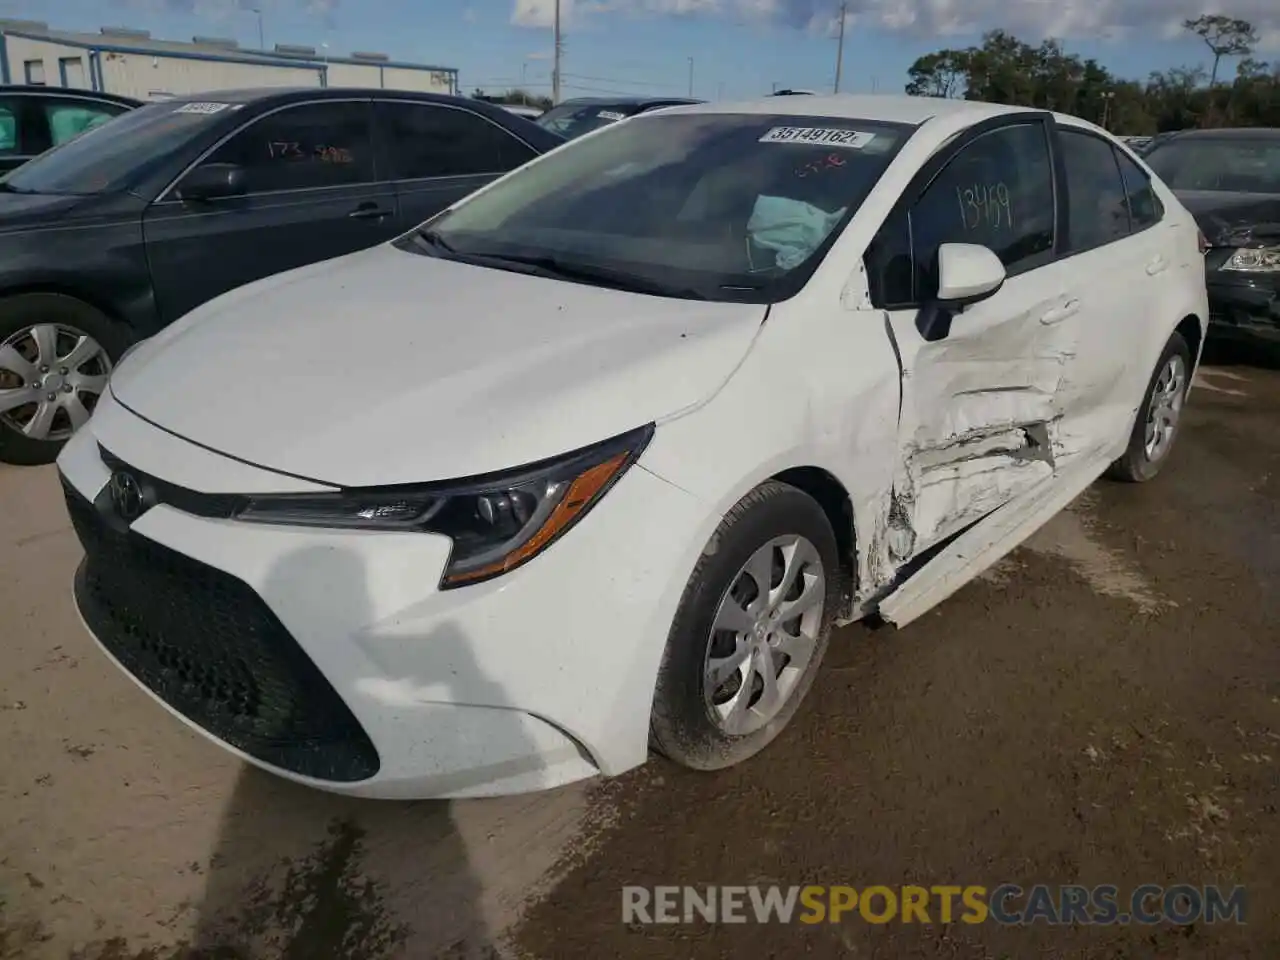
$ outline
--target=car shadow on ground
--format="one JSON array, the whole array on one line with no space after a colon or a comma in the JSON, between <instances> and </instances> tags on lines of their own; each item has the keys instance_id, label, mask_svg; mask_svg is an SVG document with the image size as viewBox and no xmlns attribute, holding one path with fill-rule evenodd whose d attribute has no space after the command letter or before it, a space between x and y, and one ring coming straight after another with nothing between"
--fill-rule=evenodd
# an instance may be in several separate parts
<instances>
[{"instance_id":1,"label":"car shadow on ground","mask_svg":"<svg viewBox=\"0 0 1280 960\"><path fill-rule=\"evenodd\" d=\"M1203 347L1201 364L1226 367L1249 366L1272 370L1280 370L1280 341L1222 339L1213 337L1212 332Z\"/></svg>"},{"instance_id":2,"label":"car shadow on ground","mask_svg":"<svg viewBox=\"0 0 1280 960\"><path fill-rule=\"evenodd\" d=\"M499 956L481 906L483 887L472 868L467 843L455 824L455 806L487 801L396 801L355 799L313 790L246 765L223 815L209 864L204 895L196 910L195 933L171 960L373 960L405 956L459 960ZM371 623L373 616L364 569L358 557L341 549L311 548L285 558L271 574L264 593L279 597L308 584L309 615L316 623ZM482 675L460 630L447 623L427 637L416 636L399 641L435 645L438 661L451 664L451 681L473 702L504 703L503 690ZM424 740L447 751L439 729L424 732ZM521 735L517 712L510 711L513 737ZM407 684L423 685L439 678L405 677Z\"/></svg>"}]
</instances>

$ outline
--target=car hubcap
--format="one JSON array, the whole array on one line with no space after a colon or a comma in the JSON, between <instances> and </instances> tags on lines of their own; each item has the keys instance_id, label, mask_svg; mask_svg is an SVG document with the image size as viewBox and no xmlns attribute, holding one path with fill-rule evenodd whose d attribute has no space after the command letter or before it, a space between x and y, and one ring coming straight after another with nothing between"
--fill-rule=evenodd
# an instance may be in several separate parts
<instances>
[{"instance_id":1,"label":"car hubcap","mask_svg":"<svg viewBox=\"0 0 1280 960\"><path fill-rule=\"evenodd\" d=\"M34 440L56 441L64 439L86 422L106 386L111 370L111 361L98 342L77 329L57 324L37 324L20 330L0 344L0 423Z\"/></svg>"},{"instance_id":2,"label":"car hubcap","mask_svg":"<svg viewBox=\"0 0 1280 960\"><path fill-rule=\"evenodd\" d=\"M1145 453L1149 461L1157 461L1163 458L1170 448L1176 431L1185 397L1186 375L1186 364L1180 355L1175 354L1169 358L1161 370L1152 393L1145 430Z\"/></svg>"},{"instance_id":3,"label":"car hubcap","mask_svg":"<svg viewBox=\"0 0 1280 960\"><path fill-rule=\"evenodd\" d=\"M757 550L736 574L720 602L713 624L704 667L704 697L711 717L723 732L739 736L752 733L773 719L789 701L814 654L823 619L826 578L817 548L806 538L793 535L774 539Z\"/></svg>"}]
</instances>

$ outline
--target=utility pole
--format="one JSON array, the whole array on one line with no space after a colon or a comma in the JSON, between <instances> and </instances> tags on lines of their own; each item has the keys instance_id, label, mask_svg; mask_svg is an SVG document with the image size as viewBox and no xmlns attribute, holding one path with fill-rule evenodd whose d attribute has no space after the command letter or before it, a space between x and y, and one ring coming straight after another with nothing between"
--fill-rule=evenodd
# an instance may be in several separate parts
<instances>
[{"instance_id":1,"label":"utility pole","mask_svg":"<svg viewBox=\"0 0 1280 960\"><path fill-rule=\"evenodd\" d=\"M256 14L258 23L259 49L265 50L264 28L263 19L263 13L261 5L248 8L250 12Z\"/></svg>"},{"instance_id":2,"label":"utility pole","mask_svg":"<svg viewBox=\"0 0 1280 960\"><path fill-rule=\"evenodd\" d=\"M555 0L554 9L554 33L553 56L552 85L552 99L553 105L559 103L561 98L561 66L562 50L561 27L561 0Z\"/></svg>"},{"instance_id":3,"label":"utility pole","mask_svg":"<svg viewBox=\"0 0 1280 960\"><path fill-rule=\"evenodd\" d=\"M694 57L688 57L688 97L693 98L694 80Z\"/></svg>"},{"instance_id":4,"label":"utility pole","mask_svg":"<svg viewBox=\"0 0 1280 960\"><path fill-rule=\"evenodd\" d=\"M1104 130L1108 130L1108 123L1111 103L1115 96L1115 92L1104 92L1101 96L1104 102L1104 108L1101 125Z\"/></svg>"},{"instance_id":5,"label":"utility pole","mask_svg":"<svg viewBox=\"0 0 1280 960\"><path fill-rule=\"evenodd\" d=\"M839 93L842 73L843 51L847 5L847 0L842 0L840 7L838 38L837 57L833 93Z\"/></svg>"}]
</instances>

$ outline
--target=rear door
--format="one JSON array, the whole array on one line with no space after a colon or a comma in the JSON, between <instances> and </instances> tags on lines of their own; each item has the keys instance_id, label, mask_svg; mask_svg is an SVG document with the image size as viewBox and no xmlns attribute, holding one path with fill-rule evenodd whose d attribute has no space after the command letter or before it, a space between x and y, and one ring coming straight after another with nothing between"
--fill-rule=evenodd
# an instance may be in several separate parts
<instances>
[{"instance_id":1,"label":"rear door","mask_svg":"<svg viewBox=\"0 0 1280 960\"><path fill-rule=\"evenodd\" d=\"M1050 120L1032 113L1022 118L983 125L963 135L928 165L874 241L868 256L875 305L883 307L901 367L902 386L899 439L887 549L889 562L897 567L1053 477L1064 358L1071 354L1078 331L1077 292L1069 269L1057 257L1057 222ZM937 294L937 248L947 242L981 244L993 250L1006 266L1007 280L996 294L953 315L946 334L925 336L926 307Z\"/></svg>"},{"instance_id":2,"label":"rear door","mask_svg":"<svg viewBox=\"0 0 1280 960\"><path fill-rule=\"evenodd\" d=\"M263 277L372 246L395 235L396 199L392 184L379 181L374 154L371 105L367 99L314 101L286 106L253 119L205 156L201 162L238 164L246 171L244 195L207 201L183 200L181 180L146 211L144 228L159 309L165 322L171 322L214 296Z\"/></svg>"},{"instance_id":3,"label":"rear door","mask_svg":"<svg viewBox=\"0 0 1280 960\"><path fill-rule=\"evenodd\" d=\"M1126 432L1133 412L1132 382L1136 368L1144 368L1140 379L1144 385L1151 360L1142 348L1148 321L1161 300L1161 284L1172 265L1165 256L1163 237L1148 228L1158 222L1151 204L1159 204L1147 183L1147 203L1142 203L1135 184L1137 230L1119 161L1121 154L1108 139L1083 129L1059 126L1058 137L1067 190L1066 263L1089 282L1080 285L1077 297L1081 329L1076 348L1064 369L1062 438L1067 451L1087 452L1116 441Z\"/></svg>"},{"instance_id":4,"label":"rear door","mask_svg":"<svg viewBox=\"0 0 1280 960\"><path fill-rule=\"evenodd\" d=\"M381 154L387 177L395 182L401 230L411 229L503 173L533 159L537 154L530 146L490 119L459 106L390 100L375 102Z\"/></svg>"}]
</instances>

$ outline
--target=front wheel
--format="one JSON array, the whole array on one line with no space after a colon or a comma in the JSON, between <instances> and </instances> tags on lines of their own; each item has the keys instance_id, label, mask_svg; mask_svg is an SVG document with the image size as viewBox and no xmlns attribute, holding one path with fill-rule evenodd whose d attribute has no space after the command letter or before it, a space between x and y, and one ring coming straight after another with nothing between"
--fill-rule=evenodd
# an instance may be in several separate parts
<instances>
[{"instance_id":1,"label":"front wheel","mask_svg":"<svg viewBox=\"0 0 1280 960\"><path fill-rule=\"evenodd\" d=\"M68 296L34 292L0 300L0 462L22 465L51 464L70 435L86 422L107 385L113 361L123 346L120 332L110 319L93 307Z\"/></svg>"},{"instance_id":2,"label":"front wheel","mask_svg":"<svg viewBox=\"0 0 1280 960\"><path fill-rule=\"evenodd\" d=\"M1127 482L1144 482L1153 478L1168 458L1178 431L1190 380L1191 362L1190 350L1181 334L1174 332L1167 343L1149 383L1125 453L1108 468L1108 477Z\"/></svg>"},{"instance_id":3,"label":"front wheel","mask_svg":"<svg viewBox=\"0 0 1280 960\"><path fill-rule=\"evenodd\" d=\"M687 585L671 629L657 681L651 719L651 740L657 751L686 767L709 770L732 766L760 752L781 732L810 688L826 649L839 593L839 558L835 537L823 510L807 493L772 480L752 491L730 510L707 545Z\"/></svg>"}]
</instances>

